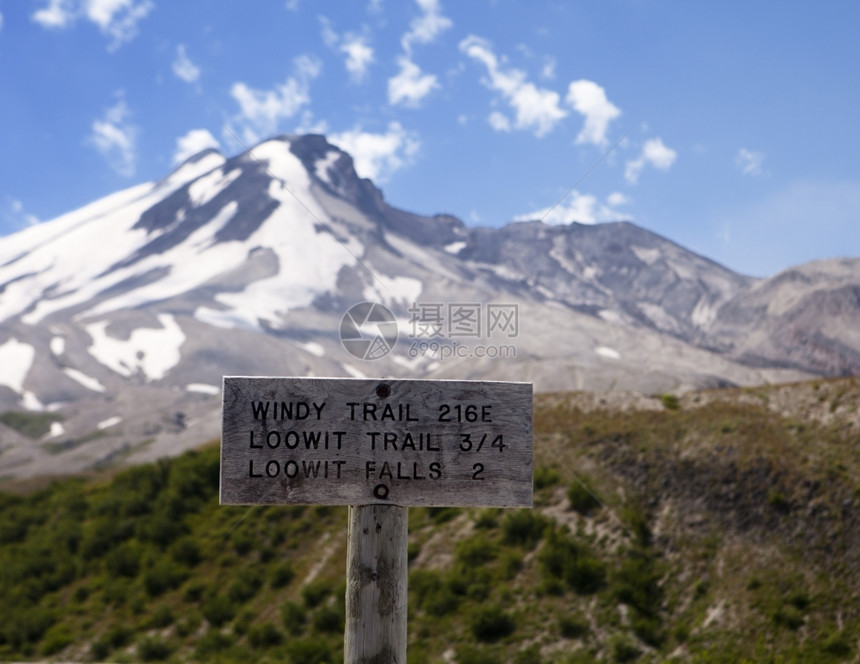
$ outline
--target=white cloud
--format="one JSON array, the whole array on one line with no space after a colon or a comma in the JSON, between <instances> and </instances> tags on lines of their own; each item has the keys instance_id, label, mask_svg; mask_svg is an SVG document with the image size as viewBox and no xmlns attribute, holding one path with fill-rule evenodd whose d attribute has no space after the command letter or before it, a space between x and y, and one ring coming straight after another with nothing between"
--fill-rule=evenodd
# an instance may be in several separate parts
<instances>
[{"instance_id":1,"label":"white cloud","mask_svg":"<svg viewBox=\"0 0 860 664\"><path fill-rule=\"evenodd\" d=\"M502 67L487 41L475 36L469 36L460 43L460 50L470 57L482 63L487 69L490 78L483 81L487 87L501 93L515 111L514 128L531 130L539 137L551 131L557 123L567 115L566 111L560 107L560 95L554 91L538 87L527 81L524 72L512 68L506 69Z\"/></svg>"},{"instance_id":2,"label":"white cloud","mask_svg":"<svg viewBox=\"0 0 860 664\"><path fill-rule=\"evenodd\" d=\"M759 176L763 174L763 162L765 157L764 153L750 150L742 146L738 151L735 158L735 163L737 167L743 175L755 176Z\"/></svg>"},{"instance_id":3,"label":"white cloud","mask_svg":"<svg viewBox=\"0 0 860 664\"><path fill-rule=\"evenodd\" d=\"M286 5L286 9L293 12L297 12L299 8L299 0L287 0Z\"/></svg>"},{"instance_id":4,"label":"white cloud","mask_svg":"<svg viewBox=\"0 0 860 664\"><path fill-rule=\"evenodd\" d=\"M220 149L220 144L216 138L206 129L193 129L183 136L177 139L176 148L172 161L176 164L183 162L187 159L209 148Z\"/></svg>"},{"instance_id":5,"label":"white cloud","mask_svg":"<svg viewBox=\"0 0 860 664\"><path fill-rule=\"evenodd\" d=\"M508 132L511 130L510 121L508 117L497 111L493 111L488 118L489 123L494 130L501 132Z\"/></svg>"},{"instance_id":6,"label":"white cloud","mask_svg":"<svg viewBox=\"0 0 860 664\"><path fill-rule=\"evenodd\" d=\"M566 100L573 109L585 117L585 123L576 140L577 143L590 143L601 146L607 143L606 133L610 122L621 115L621 111L608 100L604 88L594 82L582 79L570 83Z\"/></svg>"},{"instance_id":7,"label":"white cloud","mask_svg":"<svg viewBox=\"0 0 860 664\"><path fill-rule=\"evenodd\" d=\"M554 79L556 75L555 70L557 65L557 61L554 57L546 56L544 60L544 64L541 73L541 77L549 80Z\"/></svg>"},{"instance_id":8,"label":"white cloud","mask_svg":"<svg viewBox=\"0 0 860 664\"><path fill-rule=\"evenodd\" d=\"M402 105L415 108L420 104L421 100L439 86L436 75L424 74L420 68L407 57L402 56L397 60L400 67L400 73L388 80L388 97L390 105Z\"/></svg>"},{"instance_id":9,"label":"white cloud","mask_svg":"<svg viewBox=\"0 0 860 664\"><path fill-rule=\"evenodd\" d=\"M324 43L328 48L336 49L340 39L338 35L331 26L330 20L324 16L320 16L319 19L321 26L321 36Z\"/></svg>"},{"instance_id":10,"label":"white cloud","mask_svg":"<svg viewBox=\"0 0 860 664\"><path fill-rule=\"evenodd\" d=\"M637 159L626 161L625 178L632 184L636 183L642 170L646 165L650 165L659 170L667 171L673 164L677 157L677 152L665 145L659 137L645 141L640 155Z\"/></svg>"},{"instance_id":11,"label":"white cloud","mask_svg":"<svg viewBox=\"0 0 860 664\"><path fill-rule=\"evenodd\" d=\"M72 24L76 18L76 9L74 3L70 0L49 0L48 5L37 11L32 15L31 19L46 28L64 28Z\"/></svg>"},{"instance_id":12,"label":"white cloud","mask_svg":"<svg viewBox=\"0 0 860 664\"><path fill-rule=\"evenodd\" d=\"M88 19L97 25L102 33L112 38L112 42L108 46L109 52L117 49L120 45L133 39L137 34L137 24L154 8L154 4L149 0L85 0L85 13Z\"/></svg>"},{"instance_id":13,"label":"white cloud","mask_svg":"<svg viewBox=\"0 0 860 664\"><path fill-rule=\"evenodd\" d=\"M47 5L33 13L31 19L46 28L69 28L80 16L96 25L104 35L111 38L107 51L112 52L124 43L132 40L138 33L137 25L155 6L152 0L48 0Z\"/></svg>"},{"instance_id":14,"label":"white cloud","mask_svg":"<svg viewBox=\"0 0 860 664\"><path fill-rule=\"evenodd\" d=\"M2 30L3 26L3 16L1 12L0 14L0 30Z\"/></svg>"},{"instance_id":15,"label":"white cloud","mask_svg":"<svg viewBox=\"0 0 860 664\"><path fill-rule=\"evenodd\" d=\"M184 44L177 45L177 55L172 64L172 70L177 77L186 82L192 83L198 80L200 74L200 70L190 59L186 53Z\"/></svg>"},{"instance_id":16,"label":"white cloud","mask_svg":"<svg viewBox=\"0 0 860 664\"><path fill-rule=\"evenodd\" d=\"M632 202L630 197L621 192L611 192L607 198L607 204L613 207L617 207L619 206L626 205Z\"/></svg>"},{"instance_id":17,"label":"white cloud","mask_svg":"<svg viewBox=\"0 0 860 664\"><path fill-rule=\"evenodd\" d=\"M584 224L593 224L601 222L625 219L629 220L631 216L615 210L611 201L612 195L608 198L606 204L601 204L595 195L589 194L584 194L574 191L558 204L551 208L546 208L525 214L516 216L513 220L518 221L540 220L549 225L561 225L576 222Z\"/></svg>"},{"instance_id":18,"label":"white cloud","mask_svg":"<svg viewBox=\"0 0 860 664\"><path fill-rule=\"evenodd\" d=\"M288 77L284 83L275 85L274 89L260 90L252 88L243 82L236 82L231 87L230 93L239 106L239 114L228 123L226 130L231 132L234 123L239 126L244 140L250 143L254 143L277 132L282 120L292 117L305 106L310 103L309 82L319 74L321 67L319 61L303 54L294 60L295 75Z\"/></svg>"},{"instance_id":19,"label":"white cloud","mask_svg":"<svg viewBox=\"0 0 860 664\"><path fill-rule=\"evenodd\" d=\"M360 127L349 131L328 136L330 142L350 154L353 158L356 171L360 177L369 178L377 183L383 182L396 172L412 163L420 147L420 142L415 134L407 131L397 122L391 122L386 132L382 134L362 131Z\"/></svg>"},{"instance_id":20,"label":"white cloud","mask_svg":"<svg viewBox=\"0 0 860 664\"><path fill-rule=\"evenodd\" d=\"M327 47L345 54L345 66L354 82L360 83L366 74L369 66L374 62L374 51L367 43L366 37L347 32L342 38L332 27L330 20L324 16L318 16L321 27L321 36L324 43Z\"/></svg>"},{"instance_id":21,"label":"white cloud","mask_svg":"<svg viewBox=\"0 0 860 664\"><path fill-rule=\"evenodd\" d=\"M131 113L121 94L116 104L107 110L103 118L94 121L92 125L92 131L87 140L107 161L113 170L119 174L128 177L134 175L136 158L136 141L138 129L129 119Z\"/></svg>"},{"instance_id":22,"label":"white cloud","mask_svg":"<svg viewBox=\"0 0 860 664\"><path fill-rule=\"evenodd\" d=\"M369 66L374 60L374 52L372 48L366 44L363 37L352 35L347 35L340 47L341 52L346 53L346 67L354 81L361 82L366 74Z\"/></svg>"},{"instance_id":23,"label":"white cloud","mask_svg":"<svg viewBox=\"0 0 860 664\"><path fill-rule=\"evenodd\" d=\"M401 42L403 49L410 54L413 43L427 44L434 41L438 35L453 25L451 19L442 15L440 3L436 0L416 0L422 12L420 16L412 20L409 31L402 37Z\"/></svg>"},{"instance_id":24,"label":"white cloud","mask_svg":"<svg viewBox=\"0 0 860 664\"><path fill-rule=\"evenodd\" d=\"M26 212L22 201L6 196L7 205L5 209L0 209L0 219L11 227L18 229L39 224L40 220L37 216Z\"/></svg>"}]
</instances>

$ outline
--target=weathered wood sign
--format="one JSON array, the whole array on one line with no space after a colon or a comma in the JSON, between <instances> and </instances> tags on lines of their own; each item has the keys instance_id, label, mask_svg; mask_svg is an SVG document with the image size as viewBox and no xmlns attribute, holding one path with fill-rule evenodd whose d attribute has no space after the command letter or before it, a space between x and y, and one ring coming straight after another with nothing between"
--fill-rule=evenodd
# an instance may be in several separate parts
<instances>
[{"instance_id":1,"label":"weathered wood sign","mask_svg":"<svg viewBox=\"0 0 860 664\"><path fill-rule=\"evenodd\" d=\"M288 504L527 507L532 505L533 452L532 427L532 387L530 383L427 380L309 378L224 377L220 496L222 504Z\"/></svg>"}]
</instances>

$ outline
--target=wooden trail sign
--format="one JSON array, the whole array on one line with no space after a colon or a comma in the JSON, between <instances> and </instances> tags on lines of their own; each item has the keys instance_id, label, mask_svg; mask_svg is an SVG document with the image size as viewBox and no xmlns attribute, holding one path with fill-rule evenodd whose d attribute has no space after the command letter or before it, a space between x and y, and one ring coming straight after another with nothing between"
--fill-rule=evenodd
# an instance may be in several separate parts
<instances>
[{"instance_id":1,"label":"wooden trail sign","mask_svg":"<svg viewBox=\"0 0 860 664\"><path fill-rule=\"evenodd\" d=\"M407 571L408 509L409 505L527 507L532 506L533 459L532 384L472 381L307 378L224 377L220 499L222 504L311 504L350 505L349 520L344 660L346 664L405 664L407 640Z\"/></svg>"},{"instance_id":2,"label":"wooden trail sign","mask_svg":"<svg viewBox=\"0 0 860 664\"><path fill-rule=\"evenodd\" d=\"M528 383L470 381L375 379L224 377L220 496L222 504L284 504L523 507L532 505L533 452L532 427L532 386Z\"/></svg>"}]
</instances>

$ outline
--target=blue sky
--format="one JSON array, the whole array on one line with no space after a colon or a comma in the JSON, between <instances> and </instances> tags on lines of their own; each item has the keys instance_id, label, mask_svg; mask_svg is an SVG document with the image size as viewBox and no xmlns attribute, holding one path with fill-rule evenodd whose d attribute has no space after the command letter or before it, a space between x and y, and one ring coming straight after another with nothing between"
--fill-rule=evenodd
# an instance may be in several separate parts
<instances>
[{"instance_id":1,"label":"blue sky","mask_svg":"<svg viewBox=\"0 0 860 664\"><path fill-rule=\"evenodd\" d=\"M165 176L183 156L210 145L231 156L272 134L317 131L354 155L360 174L373 178L391 204L423 214L452 213L471 225L497 226L517 218L540 217L586 174L575 190L544 217L550 223L628 219L738 271L763 277L812 259L860 255L860 2L667 2L656 0L555 1L469 0L260 1L247 3L207 0L0 0L0 235L49 219L119 189Z\"/></svg>"}]
</instances>

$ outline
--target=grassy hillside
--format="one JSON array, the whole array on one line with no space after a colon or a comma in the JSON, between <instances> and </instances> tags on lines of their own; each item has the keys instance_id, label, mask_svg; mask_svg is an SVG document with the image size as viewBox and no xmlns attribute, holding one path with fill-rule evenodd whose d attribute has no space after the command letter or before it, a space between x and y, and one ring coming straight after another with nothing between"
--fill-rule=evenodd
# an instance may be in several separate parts
<instances>
[{"instance_id":1,"label":"grassy hillside","mask_svg":"<svg viewBox=\"0 0 860 664\"><path fill-rule=\"evenodd\" d=\"M860 633L860 410L860 380L845 379L780 387L602 401L599 396L583 394L541 395L536 402L535 510L410 509L409 663L456 662L460 664L626 662L857 662ZM0 660L284 662L307 664L342 661L347 508L299 507L221 507L217 505L218 449L214 445L184 456L98 478L61 480L36 490L0 492Z\"/></svg>"}]
</instances>

